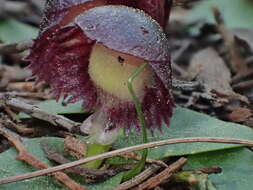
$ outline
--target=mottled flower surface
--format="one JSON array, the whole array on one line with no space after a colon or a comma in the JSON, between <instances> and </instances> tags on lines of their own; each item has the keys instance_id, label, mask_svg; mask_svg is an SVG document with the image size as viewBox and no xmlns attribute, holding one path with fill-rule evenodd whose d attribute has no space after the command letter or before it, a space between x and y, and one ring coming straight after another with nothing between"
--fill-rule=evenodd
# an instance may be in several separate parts
<instances>
[{"instance_id":1,"label":"mottled flower surface","mask_svg":"<svg viewBox=\"0 0 253 190\"><path fill-rule=\"evenodd\" d=\"M174 105L172 101L171 90L171 74L169 48L168 42L162 28L153 18L162 24L167 17L164 11L161 13L157 12L163 1L148 1L146 5L143 0L133 3L135 1L97 0L92 1L84 0L60 0L49 2L46 9L39 36L36 40L29 57L27 58L31 63L30 68L39 81L45 81L50 84L56 97L65 96L63 97L72 96L69 100L70 104L78 100L83 100L83 105L86 110L96 111L84 124L88 129L90 124L91 131L99 143L108 144L108 134L112 140L119 128L124 127L127 129L134 127L138 129L139 125L135 108L131 97L127 88L127 81L130 75L144 62L148 62L149 64L133 83L134 90L140 100L148 128L152 130L156 128L160 130L163 120L168 126ZM143 2L143 10L151 11L150 16L142 11L131 7L141 6ZM157 5L156 9L148 9L148 5ZM129 6L122 6L117 4L123 4Z\"/></svg>"},{"instance_id":2,"label":"mottled flower surface","mask_svg":"<svg viewBox=\"0 0 253 190\"><path fill-rule=\"evenodd\" d=\"M56 24L65 25L73 21L74 18L78 15L91 8L99 6L108 5L123 5L143 10L159 23L163 27L165 27L168 21L170 9L172 4L172 0L47 0L42 24L41 25L42 32L44 29Z\"/></svg>"}]
</instances>

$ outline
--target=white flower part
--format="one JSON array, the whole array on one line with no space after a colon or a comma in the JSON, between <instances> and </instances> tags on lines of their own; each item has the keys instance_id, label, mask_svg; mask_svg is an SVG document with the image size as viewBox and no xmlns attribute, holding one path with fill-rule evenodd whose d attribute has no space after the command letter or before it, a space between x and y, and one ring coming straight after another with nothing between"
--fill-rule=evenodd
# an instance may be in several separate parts
<instances>
[{"instance_id":1,"label":"white flower part","mask_svg":"<svg viewBox=\"0 0 253 190\"><path fill-rule=\"evenodd\" d=\"M112 144L118 137L120 134L120 127L110 126L104 122L105 120L103 114L100 112L96 112L85 120L80 128L81 131L89 135L88 143L95 143L99 144L108 145Z\"/></svg>"},{"instance_id":2,"label":"white flower part","mask_svg":"<svg viewBox=\"0 0 253 190\"><path fill-rule=\"evenodd\" d=\"M84 120L80 128L80 131L84 133L85 134L90 134L90 133L92 126L92 121L93 115L89 116L86 120Z\"/></svg>"}]
</instances>

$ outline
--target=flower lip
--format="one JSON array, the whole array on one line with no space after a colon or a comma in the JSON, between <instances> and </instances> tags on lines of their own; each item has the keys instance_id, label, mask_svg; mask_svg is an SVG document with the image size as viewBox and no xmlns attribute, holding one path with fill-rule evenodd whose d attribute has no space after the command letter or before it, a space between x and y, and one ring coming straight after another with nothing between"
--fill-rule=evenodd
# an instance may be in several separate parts
<instances>
[{"instance_id":1,"label":"flower lip","mask_svg":"<svg viewBox=\"0 0 253 190\"><path fill-rule=\"evenodd\" d=\"M149 16L142 11L132 8L124 6L107 5L93 8L85 12L77 17L74 22L83 30L85 36L102 44L110 49L137 57L149 62L151 66L163 82L168 91L170 88L170 76L171 74L169 48L168 42L159 24Z\"/></svg>"},{"instance_id":2,"label":"flower lip","mask_svg":"<svg viewBox=\"0 0 253 190\"><path fill-rule=\"evenodd\" d=\"M127 82L129 77L140 65L144 63L144 60L125 54L110 49L101 44L94 44L93 48L90 55L89 62L89 68L88 72L94 84L100 89L122 100L131 102L132 98L129 91L127 87ZM151 74L150 67L146 67L144 70L136 79L132 84L136 94L136 96L142 99L145 93L145 86L149 86L151 83L153 74Z\"/></svg>"}]
</instances>

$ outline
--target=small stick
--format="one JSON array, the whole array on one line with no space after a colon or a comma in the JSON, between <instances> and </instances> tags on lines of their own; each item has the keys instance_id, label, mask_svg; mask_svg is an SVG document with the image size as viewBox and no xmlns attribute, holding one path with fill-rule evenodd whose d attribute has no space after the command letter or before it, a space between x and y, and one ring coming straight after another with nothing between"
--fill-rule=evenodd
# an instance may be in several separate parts
<instances>
[{"instance_id":1,"label":"small stick","mask_svg":"<svg viewBox=\"0 0 253 190\"><path fill-rule=\"evenodd\" d=\"M46 121L50 123L55 126L61 127L71 132L76 131L74 130L79 129L80 123L75 122L69 119L59 115L51 114L48 113L44 111L33 105L28 104L16 98L6 95L0 95L0 107L6 107L6 106L16 110L19 111L25 112L27 114L33 117L41 120Z\"/></svg>"},{"instance_id":2,"label":"small stick","mask_svg":"<svg viewBox=\"0 0 253 190\"><path fill-rule=\"evenodd\" d=\"M34 98L39 99L46 100L51 98L50 95L48 95L42 92L7 92L5 93L0 93L0 97L2 95L7 95L13 97L19 97L30 98Z\"/></svg>"},{"instance_id":3,"label":"small stick","mask_svg":"<svg viewBox=\"0 0 253 190\"><path fill-rule=\"evenodd\" d=\"M66 170L65 171L69 173L73 173L82 176L87 177L91 177L95 179L95 180L99 180L114 176L118 173L127 169L123 168L119 168L122 170L113 169L105 170L103 170L88 168L81 166L77 166ZM62 164L69 163L70 161L60 154L58 150L55 148L49 149L48 145L46 142L42 142L41 145L44 151L47 158L51 161Z\"/></svg>"},{"instance_id":4,"label":"small stick","mask_svg":"<svg viewBox=\"0 0 253 190\"><path fill-rule=\"evenodd\" d=\"M11 119L17 122L20 120L18 119L16 114L8 107L5 107L4 110L9 116Z\"/></svg>"},{"instance_id":5,"label":"small stick","mask_svg":"<svg viewBox=\"0 0 253 190\"><path fill-rule=\"evenodd\" d=\"M15 147L19 152L18 156L15 158L18 160L24 161L29 164L36 168L41 169L49 168L51 167L47 164L38 159L29 153L27 149L25 147L21 142L19 137L15 135L11 134L6 130L0 126L0 134L2 135L10 141ZM67 187L72 190L87 190L87 188L81 186L68 177L65 173L61 172L57 172L52 174L56 179L62 183Z\"/></svg>"},{"instance_id":6,"label":"small stick","mask_svg":"<svg viewBox=\"0 0 253 190\"><path fill-rule=\"evenodd\" d=\"M28 41L23 41L15 43L5 44L0 44L0 55L3 54L13 54L20 53L31 48L33 44L33 40L26 40Z\"/></svg>"},{"instance_id":7,"label":"small stick","mask_svg":"<svg viewBox=\"0 0 253 190\"><path fill-rule=\"evenodd\" d=\"M192 3L195 3L201 0L173 0L173 6L186 6ZM168 1L170 0L166 0Z\"/></svg>"},{"instance_id":8,"label":"small stick","mask_svg":"<svg viewBox=\"0 0 253 190\"><path fill-rule=\"evenodd\" d=\"M23 125L21 126L15 123L10 120L4 120L0 118L0 124L4 125L5 127L13 130L13 129L19 133L22 134L26 135L31 134L32 134L36 131L32 128L28 128L23 126Z\"/></svg>"},{"instance_id":9,"label":"small stick","mask_svg":"<svg viewBox=\"0 0 253 190\"><path fill-rule=\"evenodd\" d=\"M130 189L135 186L139 184L148 178L156 172L161 168L161 166L153 164L150 166L142 172L133 178L121 184L113 190L126 190Z\"/></svg>"},{"instance_id":10,"label":"small stick","mask_svg":"<svg viewBox=\"0 0 253 190\"><path fill-rule=\"evenodd\" d=\"M204 85L203 85L199 82L182 81L181 80L173 79L172 82L172 87L175 89L187 91L200 90L205 88Z\"/></svg>"},{"instance_id":11,"label":"small stick","mask_svg":"<svg viewBox=\"0 0 253 190\"><path fill-rule=\"evenodd\" d=\"M231 87L234 87L232 88L236 90L245 89L252 87L253 83L253 80L250 80L246 81L240 82L236 84L235 84Z\"/></svg>"},{"instance_id":12,"label":"small stick","mask_svg":"<svg viewBox=\"0 0 253 190\"><path fill-rule=\"evenodd\" d=\"M218 166L210 166L212 167L202 168L198 170L206 174L211 174L216 173L214 174L221 173L222 172L222 168Z\"/></svg>"},{"instance_id":13,"label":"small stick","mask_svg":"<svg viewBox=\"0 0 253 190\"><path fill-rule=\"evenodd\" d=\"M251 70L247 70L249 71L244 72L239 75L237 75L233 76L232 80L232 84L235 84L241 81L242 80L246 79L252 76L253 75L253 71Z\"/></svg>"},{"instance_id":14,"label":"small stick","mask_svg":"<svg viewBox=\"0 0 253 190\"><path fill-rule=\"evenodd\" d=\"M3 184L19 181L36 177L56 172L63 170L80 165L90 162L104 159L116 156L143 149L166 145L175 144L187 143L200 142L221 143L234 144L239 144L241 145L253 147L253 141L248 140L232 139L226 138L204 137L194 137L190 138L185 138L169 139L142 144L124 148L108 152L94 156L82 159L65 164L54 167L24 174L16 176L0 179L0 185Z\"/></svg>"},{"instance_id":15,"label":"small stick","mask_svg":"<svg viewBox=\"0 0 253 190\"><path fill-rule=\"evenodd\" d=\"M123 155L119 155L125 159L130 159L137 160L137 161L141 160L141 156L138 156L140 155L133 153L135 152L131 152L131 153ZM156 160L147 158L146 161L146 163L160 165L158 166L165 167L165 168L169 166L164 162L160 160Z\"/></svg>"},{"instance_id":16,"label":"small stick","mask_svg":"<svg viewBox=\"0 0 253 190\"><path fill-rule=\"evenodd\" d=\"M134 188L134 190L146 190L154 188L159 185L163 183L166 180L170 178L173 174L174 173L180 169L187 161L187 159L185 158L181 158L175 162L169 166L169 167L165 169L157 175L151 178L145 182L139 185L138 187Z\"/></svg>"}]
</instances>

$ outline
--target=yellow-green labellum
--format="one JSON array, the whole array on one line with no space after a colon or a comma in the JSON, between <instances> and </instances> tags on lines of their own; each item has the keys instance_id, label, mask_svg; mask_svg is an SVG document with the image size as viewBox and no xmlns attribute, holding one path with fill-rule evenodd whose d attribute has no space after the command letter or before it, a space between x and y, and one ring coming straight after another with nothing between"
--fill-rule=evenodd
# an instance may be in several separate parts
<instances>
[{"instance_id":1,"label":"yellow-green labellum","mask_svg":"<svg viewBox=\"0 0 253 190\"><path fill-rule=\"evenodd\" d=\"M144 60L125 54L115 51L111 50L100 44L96 44L93 48L90 56L89 73L92 80L98 87L111 94L119 98L127 101L131 101L132 99L127 87L127 81L129 77L136 69L139 66L144 62ZM144 89L145 85L150 83L151 77L151 72L148 66L136 79L133 84L134 91L139 98L142 98L144 94Z\"/></svg>"}]
</instances>

